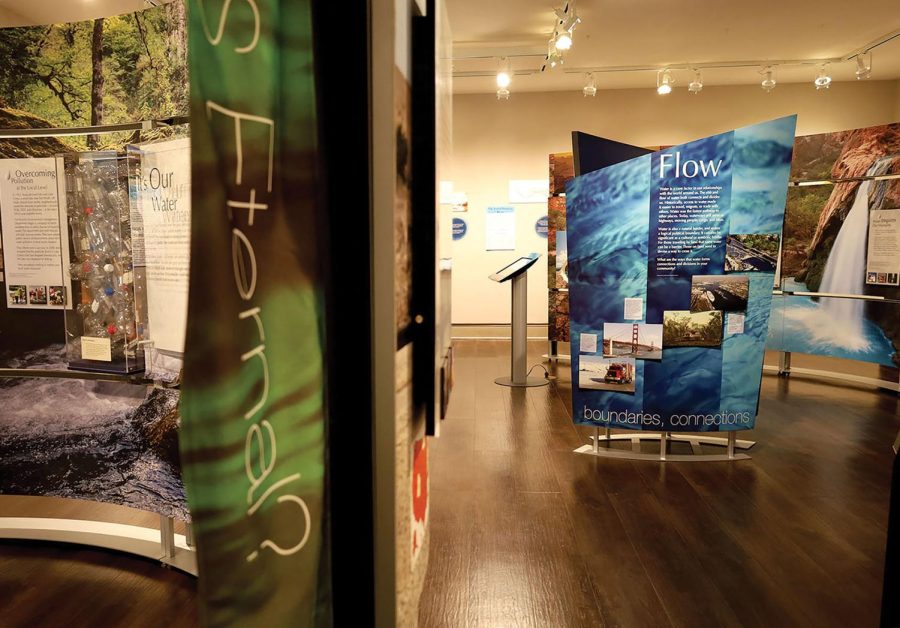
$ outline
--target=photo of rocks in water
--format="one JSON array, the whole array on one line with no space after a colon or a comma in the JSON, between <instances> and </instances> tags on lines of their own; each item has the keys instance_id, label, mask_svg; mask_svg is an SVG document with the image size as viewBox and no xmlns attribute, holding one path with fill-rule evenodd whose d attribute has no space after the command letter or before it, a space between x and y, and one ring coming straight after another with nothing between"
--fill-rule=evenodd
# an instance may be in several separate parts
<instances>
[{"instance_id":1,"label":"photo of rocks in water","mask_svg":"<svg viewBox=\"0 0 900 628\"><path fill-rule=\"evenodd\" d=\"M799 137L795 140L791 177L804 185L789 188L786 206L781 264L781 287L788 292L816 292L841 295L872 295L894 300L900 299L900 287L866 285L866 263L870 211L900 207L900 180L875 179L885 175L900 174L900 123L847 131ZM873 362L887 366L900 366L900 308L850 298L785 296L774 305L781 322L774 335L770 327L770 348Z\"/></svg>"},{"instance_id":2,"label":"photo of rocks in water","mask_svg":"<svg viewBox=\"0 0 900 628\"><path fill-rule=\"evenodd\" d=\"M0 494L41 495L91 500L123 505L188 521L189 517L180 471L178 452L178 391L128 383L56 378L18 378L0 378L0 490ZM0 355L4 368L66 370L64 344L56 344L40 349Z\"/></svg>"}]
</instances>

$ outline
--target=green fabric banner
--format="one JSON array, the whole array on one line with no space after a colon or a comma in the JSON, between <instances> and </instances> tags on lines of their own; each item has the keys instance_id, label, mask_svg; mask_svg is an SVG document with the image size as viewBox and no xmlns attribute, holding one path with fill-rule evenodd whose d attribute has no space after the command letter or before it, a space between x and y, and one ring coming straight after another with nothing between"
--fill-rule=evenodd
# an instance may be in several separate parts
<instances>
[{"instance_id":1,"label":"green fabric banner","mask_svg":"<svg viewBox=\"0 0 900 628\"><path fill-rule=\"evenodd\" d=\"M317 254L317 175L316 106L310 1L306 0L191 0L189 7L192 151L192 231L189 312L182 408L181 449L186 487L197 540L202 611L205 625L310 626L329 624L327 550L323 538L326 435L323 404L322 287Z\"/></svg>"}]
</instances>

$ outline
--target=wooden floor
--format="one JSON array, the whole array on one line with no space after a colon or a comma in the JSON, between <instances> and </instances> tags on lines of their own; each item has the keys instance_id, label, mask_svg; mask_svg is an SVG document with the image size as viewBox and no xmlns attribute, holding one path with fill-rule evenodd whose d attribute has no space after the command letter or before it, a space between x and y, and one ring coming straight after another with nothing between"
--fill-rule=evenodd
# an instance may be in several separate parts
<instances>
[{"instance_id":1,"label":"wooden floor","mask_svg":"<svg viewBox=\"0 0 900 628\"><path fill-rule=\"evenodd\" d=\"M430 562L420 609L420 626L435 626L876 626L878 622L893 440L899 427L897 395L818 381L764 376L758 429L743 436L757 440L750 462L662 463L595 458L571 452L587 442L592 430L572 426L568 364L562 365L552 386L528 390L497 387L492 380L508 371L508 343L481 341L456 343L456 386L440 439L433 442L430 475ZM538 362L546 343L530 345L530 363Z\"/></svg>"},{"instance_id":2,"label":"wooden floor","mask_svg":"<svg viewBox=\"0 0 900 628\"><path fill-rule=\"evenodd\" d=\"M164 568L157 562L108 551L72 545L14 541L1 541L0 546L0 628L79 628L84 627L173 628L199 625L196 601L196 579L181 572ZM147 527L158 527L158 516L128 508L105 504L52 498L0 496L0 515L38 517L87 518ZM176 522L176 531L183 534L183 526Z\"/></svg>"},{"instance_id":3,"label":"wooden floor","mask_svg":"<svg viewBox=\"0 0 900 628\"><path fill-rule=\"evenodd\" d=\"M492 626L768 626L876 626L879 608L892 442L899 425L897 395L806 380L765 376L758 428L746 436L758 440L751 461L728 463L642 463L577 455L571 450L588 442L589 430L572 426L568 366L562 366L550 387L524 390L496 386L492 380L508 370L508 343L492 341L456 342L456 386L441 438L431 444L430 566L421 603L421 626ZM0 627L70 626L196 626L196 580L151 562L98 550L41 544L0 543ZM0 514L74 517L82 513L124 523L152 525L153 516L102 505L0 497ZM533 364L547 345L537 342L529 348Z\"/></svg>"}]
</instances>

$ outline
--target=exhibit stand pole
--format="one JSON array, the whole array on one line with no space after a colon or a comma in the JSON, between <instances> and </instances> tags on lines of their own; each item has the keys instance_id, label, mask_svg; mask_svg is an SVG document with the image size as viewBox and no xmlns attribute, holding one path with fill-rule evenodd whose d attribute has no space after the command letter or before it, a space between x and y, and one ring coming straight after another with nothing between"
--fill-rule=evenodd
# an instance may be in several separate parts
<instances>
[{"instance_id":1,"label":"exhibit stand pole","mask_svg":"<svg viewBox=\"0 0 900 628\"><path fill-rule=\"evenodd\" d=\"M549 383L547 379L540 377L527 377L527 273L523 272L514 276L511 280L511 353L510 376L496 378L495 383L506 386L515 387L532 387L543 386Z\"/></svg>"}]
</instances>

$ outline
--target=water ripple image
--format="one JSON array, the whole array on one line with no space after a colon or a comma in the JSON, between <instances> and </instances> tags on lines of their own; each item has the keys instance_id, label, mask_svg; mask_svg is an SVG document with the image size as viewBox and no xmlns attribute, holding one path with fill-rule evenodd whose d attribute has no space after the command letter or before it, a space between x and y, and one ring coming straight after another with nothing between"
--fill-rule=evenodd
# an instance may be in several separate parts
<instances>
[{"instance_id":1,"label":"water ripple image","mask_svg":"<svg viewBox=\"0 0 900 628\"><path fill-rule=\"evenodd\" d=\"M135 508L185 520L189 519L178 459L178 391L126 383L68 379L34 378L6 378L0 382L0 494L42 495L101 501ZM12 357L5 355L4 365L14 368L65 370L64 346L60 344Z\"/></svg>"}]
</instances>

